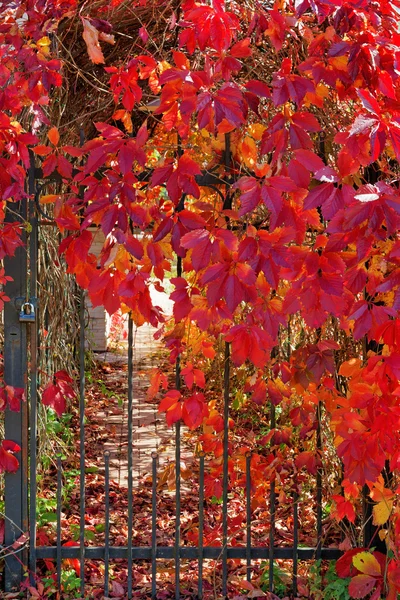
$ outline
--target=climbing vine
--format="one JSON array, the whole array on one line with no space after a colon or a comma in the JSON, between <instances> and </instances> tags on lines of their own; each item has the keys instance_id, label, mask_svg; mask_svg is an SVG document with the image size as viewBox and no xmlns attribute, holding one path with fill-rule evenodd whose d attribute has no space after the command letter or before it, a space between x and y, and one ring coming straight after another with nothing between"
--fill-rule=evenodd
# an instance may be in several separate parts
<instances>
[{"instance_id":1,"label":"climbing vine","mask_svg":"<svg viewBox=\"0 0 400 600\"><path fill-rule=\"evenodd\" d=\"M343 470L341 490L333 496L333 519L354 523L364 485L374 505L372 519L390 554L347 551L338 572L351 578L350 595L395 598L400 590L398 476L400 451L400 333L399 222L400 99L398 1L283 1L268 5L254 0L166 3L148 1L76 2L72 0L18 0L0 7L0 192L1 196L0 259L14 255L25 223L6 222L7 215L26 195L26 175L32 151L44 177L61 181L40 198L43 207L51 211L64 238L59 249L80 286L87 290L93 306L104 305L108 313L130 312L135 323L164 327L162 311L152 304L148 286L153 282L161 289L165 275L173 272L174 325L164 331L172 362L181 356L183 387L169 390L162 373L155 374L151 394L163 391L160 407L170 425L180 420L199 433L199 444L216 459L205 491L218 497L221 484L222 419L217 402L208 402L206 376L222 340L229 343L246 402L280 407L287 420L284 427L273 427L262 441L266 454L248 438L245 450L232 446L230 477L239 479L245 451L251 450L255 502L264 503L269 480L284 481L288 460L296 471L316 473L324 463L324 446L317 448L318 410L325 414ZM71 393L69 374L58 372L43 391L43 402L61 414ZM84 80L92 90L79 122L63 114L74 98L74 86ZM2 471L19 468L8 442L3 442L0 457ZM22 394L2 387L2 407L16 408ZM99 258L90 252L95 228L101 229L106 239ZM122 12L137 17L136 28L124 33ZM174 256L180 257L181 271L175 273ZM381 476L385 468L392 473L389 482ZM83 123L84 141L77 126Z\"/></svg>"}]
</instances>

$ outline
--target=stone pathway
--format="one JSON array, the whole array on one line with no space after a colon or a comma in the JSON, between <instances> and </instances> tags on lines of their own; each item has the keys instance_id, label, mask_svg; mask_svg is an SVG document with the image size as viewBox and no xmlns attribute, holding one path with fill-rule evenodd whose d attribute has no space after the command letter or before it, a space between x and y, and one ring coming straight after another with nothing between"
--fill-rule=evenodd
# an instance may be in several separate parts
<instances>
[{"instance_id":1,"label":"stone pathway","mask_svg":"<svg viewBox=\"0 0 400 600\"><path fill-rule=\"evenodd\" d=\"M158 405L148 401L146 397L152 370L158 366L161 343L154 339L155 328L149 325L144 325L134 330L133 357L133 485L138 486L141 478L147 474L151 473L153 452L158 452L160 467L164 468L175 459L175 433L173 428L167 426L164 415L158 413ZM106 373L106 379L111 382L120 384L121 392L117 394L122 400L122 406L116 407L112 414L99 411L95 418L98 425L102 424L110 431L109 439L104 445L104 450L110 451L110 479L125 487L128 483L128 463L127 456L128 434L127 368L127 344L124 344L123 350L117 353L111 352L96 353L96 360L102 364L110 363L113 367L110 373ZM171 305L168 296L152 290L153 301L163 309L166 314L171 313ZM116 368L120 364L121 372Z\"/></svg>"}]
</instances>

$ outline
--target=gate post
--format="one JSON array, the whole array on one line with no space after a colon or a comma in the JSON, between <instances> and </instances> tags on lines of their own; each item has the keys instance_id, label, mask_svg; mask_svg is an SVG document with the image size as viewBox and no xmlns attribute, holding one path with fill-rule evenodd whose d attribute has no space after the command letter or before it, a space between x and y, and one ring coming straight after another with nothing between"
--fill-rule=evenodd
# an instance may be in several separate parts
<instances>
[{"instance_id":1,"label":"gate post","mask_svg":"<svg viewBox=\"0 0 400 600\"><path fill-rule=\"evenodd\" d=\"M22 234L23 246L17 248L14 256L4 258L5 273L14 279L5 285L5 292L11 300L4 305L4 381L6 385L26 389L27 365L27 340L26 323L19 322L19 304L22 298L26 298L27 288L27 265L26 230ZM19 463L19 468L16 473L5 473L5 546L9 547L24 533L28 531L28 481L27 477L28 457L28 451L27 402L22 402L20 412L14 412L7 409L5 413L5 438L13 441L21 447L21 451L18 455ZM8 551L5 560L5 591L18 591L23 577L24 568L23 552L17 548L14 552ZM9 210L6 215L6 221L26 221L27 202L25 199L16 204L12 214Z\"/></svg>"}]
</instances>

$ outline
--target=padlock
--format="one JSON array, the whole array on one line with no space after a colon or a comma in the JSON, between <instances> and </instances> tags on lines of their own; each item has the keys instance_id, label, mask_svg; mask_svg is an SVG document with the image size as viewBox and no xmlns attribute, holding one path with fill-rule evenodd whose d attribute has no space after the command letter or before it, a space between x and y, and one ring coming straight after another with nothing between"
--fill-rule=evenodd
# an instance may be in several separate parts
<instances>
[{"instance_id":1,"label":"padlock","mask_svg":"<svg viewBox=\"0 0 400 600\"><path fill-rule=\"evenodd\" d=\"M22 306L19 316L19 321L22 322L32 323L35 322L35 309L33 304L29 302L25 302Z\"/></svg>"}]
</instances>

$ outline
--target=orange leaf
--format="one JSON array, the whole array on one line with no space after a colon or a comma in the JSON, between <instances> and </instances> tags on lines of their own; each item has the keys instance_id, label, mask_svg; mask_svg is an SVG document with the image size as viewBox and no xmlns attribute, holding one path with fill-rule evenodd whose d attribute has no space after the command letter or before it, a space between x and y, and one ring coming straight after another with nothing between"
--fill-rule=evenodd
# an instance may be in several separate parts
<instances>
[{"instance_id":1,"label":"orange leaf","mask_svg":"<svg viewBox=\"0 0 400 600\"><path fill-rule=\"evenodd\" d=\"M361 364L361 360L359 359L353 358L349 360L344 362L343 362L339 370L339 375L347 377L351 377L359 373Z\"/></svg>"},{"instance_id":2,"label":"orange leaf","mask_svg":"<svg viewBox=\"0 0 400 600\"><path fill-rule=\"evenodd\" d=\"M99 42L99 33L97 29L86 19L82 18L83 27L84 29L83 34L83 38L86 44L90 60L95 64L102 64L105 62L104 58Z\"/></svg>"},{"instance_id":3,"label":"orange leaf","mask_svg":"<svg viewBox=\"0 0 400 600\"><path fill-rule=\"evenodd\" d=\"M56 127L52 127L49 131L48 134L48 138L53 145L57 146L59 142L60 138L60 136L57 128Z\"/></svg>"},{"instance_id":4,"label":"orange leaf","mask_svg":"<svg viewBox=\"0 0 400 600\"><path fill-rule=\"evenodd\" d=\"M46 156L52 152L52 149L48 146L43 145L39 145L35 147L34 146L33 151L34 153L39 156Z\"/></svg>"},{"instance_id":5,"label":"orange leaf","mask_svg":"<svg viewBox=\"0 0 400 600\"><path fill-rule=\"evenodd\" d=\"M182 410L181 395L178 390L169 390L161 401L159 407L158 412L166 412L166 420L168 425L170 426L181 418L182 414Z\"/></svg>"},{"instance_id":6,"label":"orange leaf","mask_svg":"<svg viewBox=\"0 0 400 600\"><path fill-rule=\"evenodd\" d=\"M241 581L240 582L240 587L243 589L250 591L254 590L254 586L249 582L245 580Z\"/></svg>"},{"instance_id":7,"label":"orange leaf","mask_svg":"<svg viewBox=\"0 0 400 600\"><path fill-rule=\"evenodd\" d=\"M50 195L45 195L40 197L40 204L49 204L55 202L59 197L59 195L53 194L48 194Z\"/></svg>"},{"instance_id":8,"label":"orange leaf","mask_svg":"<svg viewBox=\"0 0 400 600\"><path fill-rule=\"evenodd\" d=\"M128 133L132 133L133 129L133 126L131 116L129 112L125 110L121 109L119 110L118 110L113 114L112 118L116 120L121 120L125 128Z\"/></svg>"}]
</instances>

